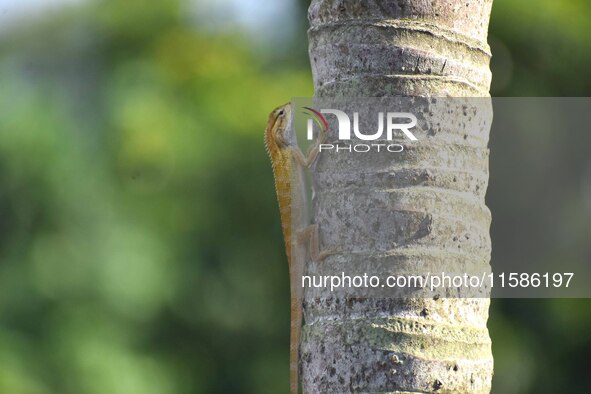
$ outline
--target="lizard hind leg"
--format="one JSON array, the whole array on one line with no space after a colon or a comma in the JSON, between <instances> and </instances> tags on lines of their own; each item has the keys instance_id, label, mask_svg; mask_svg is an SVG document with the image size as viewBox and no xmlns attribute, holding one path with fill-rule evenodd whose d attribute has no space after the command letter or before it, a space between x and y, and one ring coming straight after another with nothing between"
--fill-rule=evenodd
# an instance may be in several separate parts
<instances>
[{"instance_id":1,"label":"lizard hind leg","mask_svg":"<svg viewBox=\"0 0 591 394\"><path fill-rule=\"evenodd\" d=\"M317 262L324 260L327 257L336 253L337 252L331 249L325 250L320 251L319 233L319 229L317 224L311 224L297 234L297 241L300 243L307 243L309 255L312 261Z\"/></svg>"}]
</instances>

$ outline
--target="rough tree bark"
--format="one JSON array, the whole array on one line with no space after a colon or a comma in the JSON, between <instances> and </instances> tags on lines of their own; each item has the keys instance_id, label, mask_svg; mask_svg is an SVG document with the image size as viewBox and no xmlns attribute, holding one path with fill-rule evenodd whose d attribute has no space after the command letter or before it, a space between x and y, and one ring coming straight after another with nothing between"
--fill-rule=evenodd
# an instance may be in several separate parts
<instances>
[{"instance_id":1,"label":"rough tree bark","mask_svg":"<svg viewBox=\"0 0 591 394\"><path fill-rule=\"evenodd\" d=\"M306 295L304 332L301 348L302 381L305 393L379 392L384 393L490 393L493 368L491 344L486 324L488 316L489 299L410 298L406 299L354 299L345 301ZM489 67L490 54L486 39L492 0L314 0L309 9L309 51L317 97L339 96L356 97L417 96L487 97L491 78ZM339 174L332 179L315 179L314 217L321 227L322 244L337 245L349 225L341 214L344 192L350 206L356 199L367 202L389 193L384 211L395 210L395 205L402 200L425 214L429 221L428 230L416 244L421 248L393 248L400 258L414 258L437 265L461 248L462 257L488 264L490 255L490 214L483 201L488 179L488 129L481 135L453 135L453 130L428 136L436 149L414 149L406 153L404 169L400 163L365 163L363 168L348 167L343 161L321 158L317 164L319 172ZM395 230L397 238L416 239L416 229L409 225ZM369 257L374 251L364 243L354 247ZM359 176L363 174L381 174L377 177ZM442 157L454 157L447 163Z\"/></svg>"}]
</instances>

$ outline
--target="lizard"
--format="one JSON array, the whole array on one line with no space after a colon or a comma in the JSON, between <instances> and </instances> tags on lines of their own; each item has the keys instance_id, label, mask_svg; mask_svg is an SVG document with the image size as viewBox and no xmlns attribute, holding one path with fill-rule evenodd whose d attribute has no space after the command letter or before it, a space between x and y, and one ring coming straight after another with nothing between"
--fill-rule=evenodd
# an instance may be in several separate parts
<instances>
[{"instance_id":1,"label":"lizard","mask_svg":"<svg viewBox=\"0 0 591 394\"><path fill-rule=\"evenodd\" d=\"M290 394L298 394L299 374L299 348L303 315L302 304L302 288L299 282L303 274L306 256L306 251L313 261L320 261L333 251L319 251L319 237L317 224L310 224L308 218L306 188L305 184L304 169L309 168L316 159L319 152L319 147L326 137L325 131L321 133L316 141L305 155L299 148L296 135L291 124L292 116L292 105L288 103L274 109L270 114L265 132L265 146L271 161L288 263L290 280L290 307L291 311L290 324Z\"/></svg>"}]
</instances>

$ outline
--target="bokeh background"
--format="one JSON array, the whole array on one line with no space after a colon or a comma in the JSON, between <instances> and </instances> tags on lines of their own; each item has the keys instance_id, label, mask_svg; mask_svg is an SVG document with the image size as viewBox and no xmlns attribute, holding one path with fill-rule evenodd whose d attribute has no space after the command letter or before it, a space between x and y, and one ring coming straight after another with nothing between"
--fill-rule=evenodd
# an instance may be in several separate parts
<instances>
[{"instance_id":1,"label":"bokeh background","mask_svg":"<svg viewBox=\"0 0 591 394\"><path fill-rule=\"evenodd\" d=\"M295 96L313 95L306 40L306 1L220 0L0 0L0 394L132 394L287 393L289 311L287 274L271 172L261 141L268 111ZM536 257L559 264L570 259L591 263L591 233L584 233L591 215L591 147L588 130L557 130L552 136L525 129L514 135L492 135L491 180L487 199L493 213L493 258L518 262L534 249ZM585 96L591 94L591 3L584 0L494 0L490 37L493 54L493 94L499 96ZM489 323L496 362L494 393L589 393L588 375L591 364L591 303L587 300L494 300Z\"/></svg>"}]
</instances>

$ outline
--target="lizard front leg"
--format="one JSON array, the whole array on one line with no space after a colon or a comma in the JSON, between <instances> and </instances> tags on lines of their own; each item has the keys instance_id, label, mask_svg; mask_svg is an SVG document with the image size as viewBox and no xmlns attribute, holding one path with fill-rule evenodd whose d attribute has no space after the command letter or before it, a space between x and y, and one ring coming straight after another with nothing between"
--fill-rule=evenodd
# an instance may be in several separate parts
<instances>
[{"instance_id":1,"label":"lizard front leg","mask_svg":"<svg viewBox=\"0 0 591 394\"><path fill-rule=\"evenodd\" d=\"M312 224L297 233L297 243L307 243L310 257L313 261L317 262L323 260L328 256L336 252L333 250L328 250L320 251L319 238L319 229L317 224ZM326 139L326 131L322 130L320 133L318 138L313 145L310 146L306 155L305 156L298 147L293 148L293 157L298 164L305 168L309 168L315 161L319 153L320 144L324 143Z\"/></svg>"},{"instance_id":2,"label":"lizard front leg","mask_svg":"<svg viewBox=\"0 0 591 394\"><path fill-rule=\"evenodd\" d=\"M315 161L319 153L320 149L320 145L326 141L326 131L321 131L317 140L309 148L305 155L298 147L291 147L293 154L294 158L298 164L305 168L309 168Z\"/></svg>"}]
</instances>

